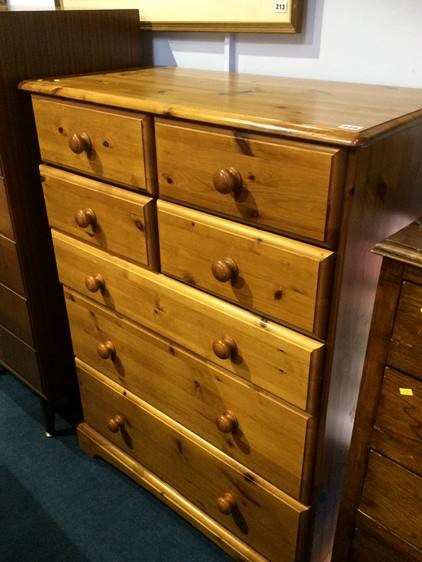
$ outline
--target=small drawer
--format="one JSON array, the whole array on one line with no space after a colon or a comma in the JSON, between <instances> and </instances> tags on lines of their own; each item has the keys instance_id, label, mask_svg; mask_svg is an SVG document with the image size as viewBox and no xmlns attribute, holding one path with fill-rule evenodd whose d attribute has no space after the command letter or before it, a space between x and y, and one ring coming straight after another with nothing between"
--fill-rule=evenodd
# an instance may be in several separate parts
<instances>
[{"instance_id":1,"label":"small drawer","mask_svg":"<svg viewBox=\"0 0 422 562\"><path fill-rule=\"evenodd\" d=\"M422 380L422 286L411 282L403 281L398 308L393 332L390 344L387 362L393 367L417 377Z\"/></svg>"},{"instance_id":2,"label":"small drawer","mask_svg":"<svg viewBox=\"0 0 422 562\"><path fill-rule=\"evenodd\" d=\"M302 409L312 412L318 406L318 389L321 373L324 345L310 338L250 313L230 304L162 275L154 273L53 230L53 238L60 280L64 285L73 289L156 332L197 354L221 366Z\"/></svg>"},{"instance_id":3,"label":"small drawer","mask_svg":"<svg viewBox=\"0 0 422 562\"><path fill-rule=\"evenodd\" d=\"M223 219L159 200L158 207L161 271L194 286L206 290L248 309L267 315L275 319L324 337L331 285L332 252L273 234L267 233Z\"/></svg>"},{"instance_id":4,"label":"small drawer","mask_svg":"<svg viewBox=\"0 0 422 562\"><path fill-rule=\"evenodd\" d=\"M422 548L422 537L421 533L422 523L422 479L417 475L378 453L370 452L369 461L360 508L363 513L371 517L406 541L420 549Z\"/></svg>"},{"instance_id":5,"label":"small drawer","mask_svg":"<svg viewBox=\"0 0 422 562\"><path fill-rule=\"evenodd\" d=\"M334 148L294 142L232 130L176 123L157 118L155 125L159 190L160 197L184 203L260 227L334 245L338 226L345 164L345 151Z\"/></svg>"},{"instance_id":6,"label":"small drawer","mask_svg":"<svg viewBox=\"0 0 422 562\"><path fill-rule=\"evenodd\" d=\"M40 170L48 216L50 226L65 232L108 251L122 256L140 264L150 266L153 270L158 268L158 254L155 245L156 236L155 227L155 202L150 198L60 170L41 165Z\"/></svg>"},{"instance_id":7,"label":"small drawer","mask_svg":"<svg viewBox=\"0 0 422 562\"><path fill-rule=\"evenodd\" d=\"M124 184L130 187L147 191L151 194L154 190L153 157L150 153L153 133L150 117L113 109L106 109L79 103L59 101L35 96L32 101L42 159L47 162L74 169L101 179Z\"/></svg>"},{"instance_id":8,"label":"small drawer","mask_svg":"<svg viewBox=\"0 0 422 562\"><path fill-rule=\"evenodd\" d=\"M27 304L27 300L8 288L1 284L0 285L0 324L2 325L18 337L30 345L33 345L32 331Z\"/></svg>"},{"instance_id":9,"label":"small drawer","mask_svg":"<svg viewBox=\"0 0 422 562\"><path fill-rule=\"evenodd\" d=\"M37 355L36 351L31 347L18 338L7 329L0 325L0 363L2 363L11 371L16 374L26 382L34 389L40 393L42 392L41 375L39 369Z\"/></svg>"},{"instance_id":10,"label":"small drawer","mask_svg":"<svg viewBox=\"0 0 422 562\"><path fill-rule=\"evenodd\" d=\"M5 182L0 176L0 234L1 234L13 240L14 236L11 217L7 199Z\"/></svg>"},{"instance_id":11,"label":"small drawer","mask_svg":"<svg viewBox=\"0 0 422 562\"><path fill-rule=\"evenodd\" d=\"M15 242L1 235L0 236L0 282L19 294L24 295L24 288L17 251L17 247Z\"/></svg>"},{"instance_id":12,"label":"small drawer","mask_svg":"<svg viewBox=\"0 0 422 562\"><path fill-rule=\"evenodd\" d=\"M115 384L78 361L78 373L85 421L97 431L173 487L198 507L269 559L281 562L297 562L298 541L308 512L307 508L276 489L242 466L207 444L120 386Z\"/></svg>"},{"instance_id":13,"label":"small drawer","mask_svg":"<svg viewBox=\"0 0 422 562\"><path fill-rule=\"evenodd\" d=\"M379 451L413 471L422 474L422 444L420 427L416 420L421 419L422 409L422 382L391 369L387 368L385 372L382 387L371 445Z\"/></svg>"},{"instance_id":14,"label":"small drawer","mask_svg":"<svg viewBox=\"0 0 422 562\"><path fill-rule=\"evenodd\" d=\"M253 470L290 495L303 502L308 502L310 489L308 475L314 438L314 421L311 416L284 404L235 377L185 351L181 348L102 308L67 290L65 294L74 351L78 358L98 370L197 434L230 456Z\"/></svg>"}]
</instances>

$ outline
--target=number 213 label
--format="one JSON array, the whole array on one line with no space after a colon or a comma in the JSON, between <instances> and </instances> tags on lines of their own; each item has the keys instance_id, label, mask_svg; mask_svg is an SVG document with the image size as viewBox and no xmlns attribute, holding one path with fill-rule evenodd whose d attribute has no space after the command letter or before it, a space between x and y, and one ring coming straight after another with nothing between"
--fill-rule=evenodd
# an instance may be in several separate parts
<instances>
[{"instance_id":1,"label":"number 213 label","mask_svg":"<svg viewBox=\"0 0 422 562\"><path fill-rule=\"evenodd\" d=\"M288 2L283 2L275 1L273 4L273 11L279 13L286 13L288 8Z\"/></svg>"}]
</instances>

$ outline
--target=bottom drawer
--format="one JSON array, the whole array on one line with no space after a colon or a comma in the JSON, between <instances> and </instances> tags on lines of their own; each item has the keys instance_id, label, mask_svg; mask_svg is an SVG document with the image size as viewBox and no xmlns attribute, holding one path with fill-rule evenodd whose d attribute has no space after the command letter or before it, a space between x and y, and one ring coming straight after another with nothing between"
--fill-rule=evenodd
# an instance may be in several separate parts
<instances>
[{"instance_id":1,"label":"bottom drawer","mask_svg":"<svg viewBox=\"0 0 422 562\"><path fill-rule=\"evenodd\" d=\"M0 324L30 345L33 345L32 332L27 303L27 300L0 283Z\"/></svg>"},{"instance_id":2,"label":"bottom drawer","mask_svg":"<svg viewBox=\"0 0 422 562\"><path fill-rule=\"evenodd\" d=\"M299 559L298 547L307 517L308 508L284 494L265 481L215 449L132 394L81 362L77 361L78 373L85 421L92 427L172 486L197 506L255 549L271 560L279 562L292 562Z\"/></svg>"},{"instance_id":3,"label":"bottom drawer","mask_svg":"<svg viewBox=\"0 0 422 562\"><path fill-rule=\"evenodd\" d=\"M0 326L0 363L2 363L9 369L20 377L38 392L42 391L39 371L37 357L35 350L16 337L4 327Z\"/></svg>"}]
</instances>

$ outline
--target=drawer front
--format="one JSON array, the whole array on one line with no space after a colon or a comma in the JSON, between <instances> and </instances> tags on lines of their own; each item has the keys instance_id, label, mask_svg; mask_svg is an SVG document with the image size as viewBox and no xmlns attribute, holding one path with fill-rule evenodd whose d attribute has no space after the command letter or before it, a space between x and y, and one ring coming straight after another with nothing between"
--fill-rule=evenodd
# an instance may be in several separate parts
<instances>
[{"instance_id":1,"label":"drawer front","mask_svg":"<svg viewBox=\"0 0 422 562\"><path fill-rule=\"evenodd\" d=\"M1 235L0 236L0 282L19 294L24 294L24 290L22 277L17 252L17 247L15 242Z\"/></svg>"},{"instance_id":2,"label":"drawer front","mask_svg":"<svg viewBox=\"0 0 422 562\"><path fill-rule=\"evenodd\" d=\"M27 304L27 300L8 288L1 284L0 285L0 324L30 345L33 345L32 332Z\"/></svg>"},{"instance_id":3,"label":"drawer front","mask_svg":"<svg viewBox=\"0 0 422 562\"><path fill-rule=\"evenodd\" d=\"M305 481L305 462L310 460L314 423L310 416L283 404L234 377L161 338L95 305L76 294L65 291L74 352L77 357L109 377L214 445L227 454L250 468L292 496L304 502L308 500L309 482Z\"/></svg>"},{"instance_id":4,"label":"drawer front","mask_svg":"<svg viewBox=\"0 0 422 562\"><path fill-rule=\"evenodd\" d=\"M413 545L420 549L422 548L422 537L421 533L422 523L422 512L420 508L422 504L422 479L418 476L385 457L374 452L370 452L368 468L362 496L361 511L374 519Z\"/></svg>"},{"instance_id":5,"label":"drawer front","mask_svg":"<svg viewBox=\"0 0 422 562\"><path fill-rule=\"evenodd\" d=\"M286 496L276 496L277 490L271 487L271 493L268 485L242 467L214 449L194 439L192 435L122 388L78 363L78 371L84 415L86 422L169 484L200 508L254 548L271 559L283 562L296 560L296 546L302 520L306 513L305 507ZM219 513L217 501L232 511L227 514ZM118 415L123 423L119 423Z\"/></svg>"},{"instance_id":6,"label":"drawer front","mask_svg":"<svg viewBox=\"0 0 422 562\"><path fill-rule=\"evenodd\" d=\"M408 373L422 380L422 286L408 281L403 281L396 319L392 337L390 344L388 358L388 364L397 369Z\"/></svg>"},{"instance_id":7,"label":"drawer front","mask_svg":"<svg viewBox=\"0 0 422 562\"><path fill-rule=\"evenodd\" d=\"M50 226L88 242L110 252L118 254L142 265L149 265L153 268L157 268L158 258L154 243L156 236L154 230L155 212L153 199L115 187L42 165L40 170Z\"/></svg>"},{"instance_id":8,"label":"drawer front","mask_svg":"<svg viewBox=\"0 0 422 562\"><path fill-rule=\"evenodd\" d=\"M321 368L323 345L303 335L256 316L241 309L161 275L152 272L105 253L53 230L53 237L60 279L62 283L106 306L179 344L303 409L312 411L318 404L318 386ZM85 284L86 276L102 276L105 289L90 293Z\"/></svg>"},{"instance_id":9,"label":"drawer front","mask_svg":"<svg viewBox=\"0 0 422 562\"><path fill-rule=\"evenodd\" d=\"M159 189L161 197L178 201L272 230L289 233L321 242L333 243L339 219L339 211L345 162L345 154L337 149L256 136L241 132L197 126L176 124L163 120L156 120L156 140Z\"/></svg>"},{"instance_id":10,"label":"drawer front","mask_svg":"<svg viewBox=\"0 0 422 562\"><path fill-rule=\"evenodd\" d=\"M0 234L1 234L11 239L14 239L14 236L10 213L7 199L5 182L0 176Z\"/></svg>"},{"instance_id":11,"label":"drawer front","mask_svg":"<svg viewBox=\"0 0 422 562\"><path fill-rule=\"evenodd\" d=\"M153 185L144 167L149 166L147 145L151 143L150 118L142 115L126 113L118 110L101 108L72 102L64 102L33 96L33 106L42 158L44 161L71 168L102 179L124 184L134 188L152 191Z\"/></svg>"},{"instance_id":12,"label":"drawer front","mask_svg":"<svg viewBox=\"0 0 422 562\"><path fill-rule=\"evenodd\" d=\"M267 233L163 201L158 201L158 210L161 268L162 272L204 289L244 307L324 337L326 318L328 309L332 259L332 252L276 235Z\"/></svg>"},{"instance_id":13,"label":"drawer front","mask_svg":"<svg viewBox=\"0 0 422 562\"><path fill-rule=\"evenodd\" d=\"M16 374L38 392L42 392L42 387L36 352L33 348L29 346L19 339L8 330L0 325L0 363L2 363L10 370Z\"/></svg>"}]
</instances>

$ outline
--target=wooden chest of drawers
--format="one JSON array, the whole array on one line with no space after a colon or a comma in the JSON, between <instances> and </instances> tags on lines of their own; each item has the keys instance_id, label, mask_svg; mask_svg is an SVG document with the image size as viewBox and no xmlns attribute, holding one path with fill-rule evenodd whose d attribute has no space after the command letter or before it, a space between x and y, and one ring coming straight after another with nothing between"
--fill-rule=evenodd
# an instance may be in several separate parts
<instances>
[{"instance_id":1,"label":"wooden chest of drawers","mask_svg":"<svg viewBox=\"0 0 422 562\"><path fill-rule=\"evenodd\" d=\"M384 257L375 305L347 470L336 538L335 560L366 561L381 562L388 560L415 562L422 560L422 438L420 430L422 411L422 223L420 219L376 246L374 251Z\"/></svg>"},{"instance_id":2,"label":"wooden chest of drawers","mask_svg":"<svg viewBox=\"0 0 422 562\"><path fill-rule=\"evenodd\" d=\"M238 559L288 562L309 559L322 562L330 556L342 471L351 429L379 264L368 248L421 208L421 157L417 148L422 139L421 92L174 69L152 69L24 82L21 87L32 92L42 157L41 173L60 279L64 286L85 417L78 430L81 446L90 454L103 456L171 505Z\"/></svg>"}]
</instances>

